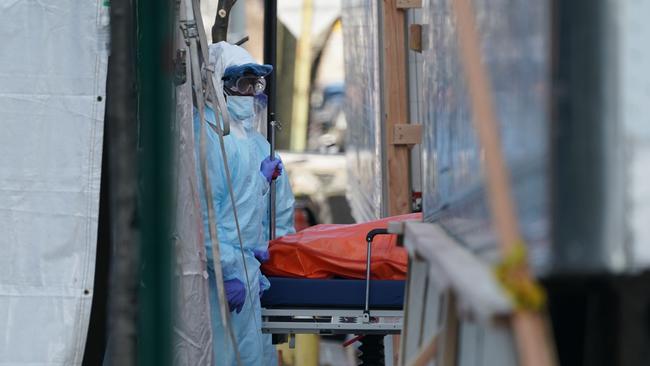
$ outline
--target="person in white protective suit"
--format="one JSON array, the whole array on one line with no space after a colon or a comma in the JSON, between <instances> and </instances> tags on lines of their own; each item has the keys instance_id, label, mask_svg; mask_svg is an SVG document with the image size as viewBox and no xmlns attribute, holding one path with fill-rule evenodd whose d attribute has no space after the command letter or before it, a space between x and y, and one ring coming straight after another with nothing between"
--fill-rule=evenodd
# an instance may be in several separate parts
<instances>
[{"instance_id":1,"label":"person in white protective suit","mask_svg":"<svg viewBox=\"0 0 650 366\"><path fill-rule=\"evenodd\" d=\"M243 48L222 42L209 46L209 61L214 70L213 79L218 92L224 91L231 132L223 139L232 183L243 248L243 258L229 192L229 188L218 135L214 128L206 125L207 168L216 217L222 271L231 324L242 365L277 365L277 356L269 335L262 335L260 297L268 287L268 280L260 273L260 264L268 259L268 214L269 188L271 180L278 179L278 192L277 199L279 207L278 223L282 222L280 232L293 232L293 197L286 176L282 174L282 164L280 158L270 159L268 142L256 131L255 97L264 91L264 77L272 71L271 65L259 65ZM228 332L222 325L213 264L212 243L210 239L207 205L202 199L205 244L208 257L209 290L215 365L236 365L236 354ZM210 107L206 106L205 121L213 126L223 122ZM196 110L194 116L194 130L198 140L201 124L199 116ZM204 197L202 184L200 197ZM291 212L286 211L291 205Z\"/></svg>"}]
</instances>

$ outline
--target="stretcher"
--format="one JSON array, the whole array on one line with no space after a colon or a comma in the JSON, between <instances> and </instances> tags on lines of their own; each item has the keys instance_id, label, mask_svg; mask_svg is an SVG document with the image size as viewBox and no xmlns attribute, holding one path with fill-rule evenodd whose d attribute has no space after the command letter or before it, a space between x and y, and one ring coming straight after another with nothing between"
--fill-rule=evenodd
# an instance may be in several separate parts
<instances>
[{"instance_id":1,"label":"stretcher","mask_svg":"<svg viewBox=\"0 0 650 366\"><path fill-rule=\"evenodd\" d=\"M365 279L317 279L270 277L271 288L262 295L262 332L279 335L312 333L316 334L343 334L378 335L399 334L402 328L405 281L399 280L371 280L370 261L372 250L372 242L376 235L390 235L386 229L373 229L366 235L367 249L366 272Z\"/></svg>"}]
</instances>

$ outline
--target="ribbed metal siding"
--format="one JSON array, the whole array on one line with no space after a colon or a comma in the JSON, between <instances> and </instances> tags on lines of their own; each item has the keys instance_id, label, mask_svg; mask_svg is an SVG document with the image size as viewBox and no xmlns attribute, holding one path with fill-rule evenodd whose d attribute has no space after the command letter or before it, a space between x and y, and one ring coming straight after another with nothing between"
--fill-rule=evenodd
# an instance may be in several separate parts
<instances>
[{"instance_id":1,"label":"ribbed metal siding","mask_svg":"<svg viewBox=\"0 0 650 366\"><path fill-rule=\"evenodd\" d=\"M342 2L342 20L344 40L346 96L347 100L345 107L348 135L346 150L348 165L348 190L347 195L355 220L362 221L376 219L382 216L382 147L381 76L380 18L379 16L380 4L373 0L351 0Z\"/></svg>"},{"instance_id":2,"label":"ribbed metal siding","mask_svg":"<svg viewBox=\"0 0 650 366\"><path fill-rule=\"evenodd\" d=\"M549 4L543 1L479 0L475 2L485 64L489 70L496 112L500 123L502 146L511 173L512 183L522 230L529 245L532 261L536 269L542 269L547 262L549 229L547 217L548 177L546 168L548 153L548 115L549 65L548 60L550 15ZM483 175L482 151L477 141L471 119L472 115L457 47L455 23L452 16L449 0L430 0L425 5L423 17L425 48L423 55L424 100L426 100L424 114L425 134L423 142L423 199L425 218L428 222L438 221L468 246L480 251L492 252L495 247L495 239L488 212Z\"/></svg>"}]
</instances>

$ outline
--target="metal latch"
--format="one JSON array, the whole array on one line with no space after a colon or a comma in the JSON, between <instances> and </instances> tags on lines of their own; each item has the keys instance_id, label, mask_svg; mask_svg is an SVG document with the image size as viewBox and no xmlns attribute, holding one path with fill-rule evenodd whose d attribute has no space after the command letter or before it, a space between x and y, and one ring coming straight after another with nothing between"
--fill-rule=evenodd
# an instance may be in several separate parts
<instances>
[{"instance_id":1,"label":"metal latch","mask_svg":"<svg viewBox=\"0 0 650 366\"><path fill-rule=\"evenodd\" d=\"M181 23L180 27L182 31L185 38L188 39L196 38L199 35L197 25L195 21L185 21Z\"/></svg>"},{"instance_id":2,"label":"metal latch","mask_svg":"<svg viewBox=\"0 0 650 366\"><path fill-rule=\"evenodd\" d=\"M187 53L186 49L182 48L176 50L176 55L174 61L174 85L179 86L185 84L187 80Z\"/></svg>"}]
</instances>

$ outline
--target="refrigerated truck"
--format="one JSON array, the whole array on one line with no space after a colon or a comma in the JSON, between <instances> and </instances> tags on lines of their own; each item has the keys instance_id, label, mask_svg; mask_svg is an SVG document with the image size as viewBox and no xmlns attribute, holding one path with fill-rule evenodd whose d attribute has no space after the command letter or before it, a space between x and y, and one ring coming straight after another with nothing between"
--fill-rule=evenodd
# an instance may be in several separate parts
<instances>
[{"instance_id":1,"label":"refrigerated truck","mask_svg":"<svg viewBox=\"0 0 650 366\"><path fill-rule=\"evenodd\" d=\"M650 265L649 198L647 184L650 144L648 47L650 28L643 19L650 6L650 1L622 2L593 1L473 1L482 59L491 83L491 94L519 225L527 250L527 259L533 274L545 286L549 319L560 364L640 365L648 360L647 310L649 306L647 269ZM345 2L342 21L345 39L349 182L348 198L357 221L387 216L394 188L389 164L391 123L422 124L422 140L410 153L409 183L398 189L421 193L425 229L406 226L405 244L412 253L401 350L403 364L435 335L441 338L435 364L509 365L518 363L512 331L499 322L486 321L469 306L453 306L446 294L451 282L437 277L463 277L463 269L446 273L448 269L417 250L433 250L421 236L439 232L436 243L451 243L475 261L479 273L490 273L500 260L495 229L489 211L485 172L485 154L474 131L470 99L458 45L456 22L450 0L379 2L358 0ZM397 71L389 64L394 62L394 40L388 30L396 10L403 29L400 48L406 60ZM391 122L390 107L396 93L406 100L408 119ZM404 71L408 85L406 93L390 87L390 73ZM451 306L461 313L458 324L444 322ZM484 299L486 309L491 298L497 305L505 293ZM473 303L463 297L455 302Z\"/></svg>"}]
</instances>

